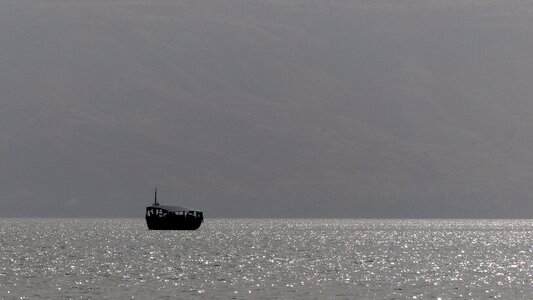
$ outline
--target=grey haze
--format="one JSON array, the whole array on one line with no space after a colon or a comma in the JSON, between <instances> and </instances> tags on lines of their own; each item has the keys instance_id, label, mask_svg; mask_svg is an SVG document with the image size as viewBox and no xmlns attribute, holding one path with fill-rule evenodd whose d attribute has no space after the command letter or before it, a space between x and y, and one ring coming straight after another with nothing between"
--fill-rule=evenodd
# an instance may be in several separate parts
<instances>
[{"instance_id":1,"label":"grey haze","mask_svg":"<svg viewBox=\"0 0 533 300\"><path fill-rule=\"evenodd\" d=\"M486 0L458 1L375 0L333 1L298 0L0 0L0 216L88 217L140 217L152 199L152 187L159 185L160 202L196 207L205 211L207 217L512 217L531 218L533 214L533 9L532 1Z\"/></svg>"}]
</instances>

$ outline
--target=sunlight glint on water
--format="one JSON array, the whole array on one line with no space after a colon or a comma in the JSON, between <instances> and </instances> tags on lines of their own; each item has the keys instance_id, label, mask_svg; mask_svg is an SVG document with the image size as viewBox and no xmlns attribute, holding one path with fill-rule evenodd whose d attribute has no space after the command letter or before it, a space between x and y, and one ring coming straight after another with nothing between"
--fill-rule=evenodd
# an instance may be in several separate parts
<instances>
[{"instance_id":1,"label":"sunlight glint on water","mask_svg":"<svg viewBox=\"0 0 533 300\"><path fill-rule=\"evenodd\" d=\"M133 298L139 299L171 297L226 298L278 298L320 298L329 297L352 298L454 298L529 298L533 293L533 220L301 220L215 219L207 220L198 231L148 231L143 219L0 219L0 298Z\"/></svg>"}]
</instances>

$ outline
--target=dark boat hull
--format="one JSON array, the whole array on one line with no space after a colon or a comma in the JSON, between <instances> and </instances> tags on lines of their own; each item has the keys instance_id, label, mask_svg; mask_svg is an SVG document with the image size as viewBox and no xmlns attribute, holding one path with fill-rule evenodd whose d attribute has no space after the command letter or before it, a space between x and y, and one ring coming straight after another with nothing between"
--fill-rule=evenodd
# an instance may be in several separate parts
<instances>
[{"instance_id":1,"label":"dark boat hull","mask_svg":"<svg viewBox=\"0 0 533 300\"><path fill-rule=\"evenodd\" d=\"M202 220L195 218L179 216L168 215L164 217L152 216L154 217L146 217L147 226L151 230L195 230L199 228L202 222Z\"/></svg>"}]
</instances>

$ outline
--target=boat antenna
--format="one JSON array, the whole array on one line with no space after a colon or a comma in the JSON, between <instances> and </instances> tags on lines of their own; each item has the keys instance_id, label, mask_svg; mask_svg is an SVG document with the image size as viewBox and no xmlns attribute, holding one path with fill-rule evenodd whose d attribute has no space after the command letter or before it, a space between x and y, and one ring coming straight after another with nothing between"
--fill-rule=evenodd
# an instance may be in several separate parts
<instances>
[{"instance_id":1,"label":"boat antenna","mask_svg":"<svg viewBox=\"0 0 533 300\"><path fill-rule=\"evenodd\" d=\"M155 195L154 202L154 206L158 206L159 205L157 201L157 187L155 187Z\"/></svg>"}]
</instances>

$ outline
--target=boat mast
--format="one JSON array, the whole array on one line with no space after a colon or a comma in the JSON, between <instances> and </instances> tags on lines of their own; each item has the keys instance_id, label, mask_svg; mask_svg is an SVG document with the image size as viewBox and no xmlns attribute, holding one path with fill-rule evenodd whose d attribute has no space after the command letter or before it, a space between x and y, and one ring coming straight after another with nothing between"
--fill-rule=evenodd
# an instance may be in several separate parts
<instances>
[{"instance_id":1,"label":"boat mast","mask_svg":"<svg viewBox=\"0 0 533 300\"><path fill-rule=\"evenodd\" d=\"M159 204L157 201L157 187L155 187L155 195L154 202L154 206L158 206Z\"/></svg>"}]
</instances>

